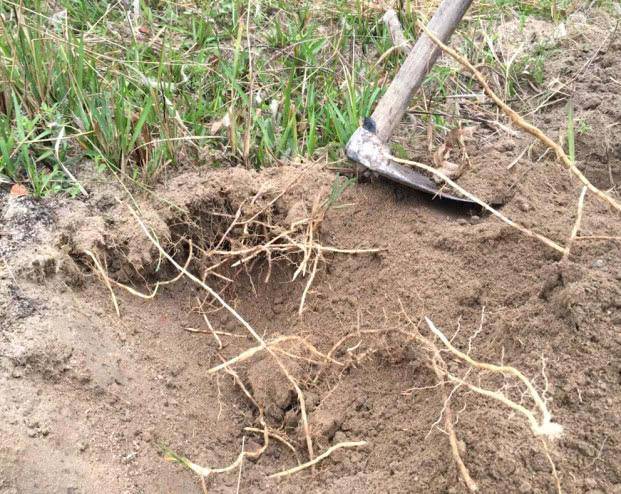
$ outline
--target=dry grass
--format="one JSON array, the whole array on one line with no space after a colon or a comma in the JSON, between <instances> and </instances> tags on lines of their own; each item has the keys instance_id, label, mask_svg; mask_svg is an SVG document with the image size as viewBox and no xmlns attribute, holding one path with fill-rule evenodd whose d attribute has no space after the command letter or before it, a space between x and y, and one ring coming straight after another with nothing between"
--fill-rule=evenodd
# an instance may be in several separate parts
<instances>
[{"instance_id":1,"label":"dry grass","mask_svg":"<svg viewBox=\"0 0 621 494\"><path fill-rule=\"evenodd\" d=\"M440 48L473 74L485 92L504 113L508 116L512 123L540 141L546 146L554 151L560 161L583 185L603 202L607 204L618 212L621 212L621 204L610 195L602 191L593 185L583 173L581 172L559 144L553 140L537 127L529 123L507 104L492 90L485 77L464 57L438 39L433 33L429 31L425 25L419 21L418 25Z\"/></svg>"}]
</instances>

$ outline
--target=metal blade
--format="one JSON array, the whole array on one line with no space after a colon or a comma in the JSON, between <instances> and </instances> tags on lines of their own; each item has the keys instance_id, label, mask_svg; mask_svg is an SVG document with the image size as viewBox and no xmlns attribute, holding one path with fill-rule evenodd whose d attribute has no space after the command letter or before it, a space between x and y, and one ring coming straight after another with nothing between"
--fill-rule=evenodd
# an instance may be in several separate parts
<instances>
[{"instance_id":1,"label":"metal blade","mask_svg":"<svg viewBox=\"0 0 621 494\"><path fill-rule=\"evenodd\" d=\"M440 189L437 184L426 176L412 169L394 162L388 158L390 154L387 147L373 131L361 126L354 133L347 144L346 153L349 158L373 172L414 189L433 195L440 198L466 204L478 204L471 200L460 197Z\"/></svg>"},{"instance_id":2,"label":"metal blade","mask_svg":"<svg viewBox=\"0 0 621 494\"><path fill-rule=\"evenodd\" d=\"M389 161L381 171L377 173L396 182L414 189L427 193L440 198L467 204L477 204L472 200L454 195L439 188L438 185L426 176L412 169L391 161Z\"/></svg>"}]
</instances>

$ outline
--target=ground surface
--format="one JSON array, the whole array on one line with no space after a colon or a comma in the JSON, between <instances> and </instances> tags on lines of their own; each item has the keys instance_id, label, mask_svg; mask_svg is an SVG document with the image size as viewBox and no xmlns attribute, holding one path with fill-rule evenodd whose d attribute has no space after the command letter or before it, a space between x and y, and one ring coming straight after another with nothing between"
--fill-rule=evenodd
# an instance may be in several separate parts
<instances>
[{"instance_id":1,"label":"ground surface","mask_svg":"<svg viewBox=\"0 0 621 494\"><path fill-rule=\"evenodd\" d=\"M481 212L449 206L379 180L349 188L328 211L321 229L321 243L344 248L379 248L381 253L352 255L327 254L310 291L302 318L297 311L307 279L291 281L295 266L275 262L269 283L263 282L268 265L261 261L227 287L214 278L207 279L266 340L281 335L301 335L326 354L344 335L355 333L333 356L347 366L317 366L301 360L289 363L306 394L316 453L344 440L367 440L364 448L338 451L317 468L279 482L266 476L297 464L290 450L274 442L257 462L245 461L239 479L239 492L466 492L452 459L447 436L434 426L444 402L424 353L415 343L390 332L408 326L402 308L415 321L426 315L445 331L461 349L480 326L470 353L478 359L515 365L543 389L542 358L545 362L550 410L566 431L550 450L565 492L621 493L621 249L618 240L577 240L568 259ZM101 185L95 175L88 187L95 191L88 200L49 199L42 201L6 195L2 198L0 333L0 493L202 492L195 474L162 459L160 443L200 465L222 466L232 462L242 446L256 450L263 438L243 430L257 425L256 410L228 374L207 375L208 369L256 344L223 309L209 314L214 328L225 333L221 351L210 334L187 332L186 328L207 329L196 307L200 290L185 279L163 288L155 299L145 300L116 289L122 317L116 317L109 293L83 253L86 248L105 260L110 276L144 290L144 282L172 277L166 262L157 273L158 257L126 209L115 201L119 187ZM145 220L172 245L181 236L223 234L216 212L232 214L244 202L260 195L270 201L296 176L299 181L274 204L274 219L286 223L301 201L307 211L319 193L329 191L335 175L320 167L304 164L256 173L243 170L184 171L158 186L155 196L183 207L196 224L189 228L178 213L149 196L138 197ZM574 223L580 185L536 145L507 172L507 168L531 142L526 137L481 128L469 151L472 167L459 182L486 197L502 195L504 214L564 244ZM463 460L483 492L555 492L554 481L541 441L534 437L525 421L497 403L460 390L451 398ZM616 188L621 176L620 110L621 106L621 44L617 38L602 46L600 39L579 39L581 50L561 51L545 66L552 76L563 67L577 68L571 90L577 116L590 124L590 130L576 137L578 164L595 184L619 198ZM272 363L261 354L235 368L265 410L269 425L288 437L303 458L305 453L297 404ZM581 235L615 236L621 231L621 218L587 194ZM532 119L557 139L566 119L565 101L541 108ZM238 470L209 480L209 492L235 492L238 487Z\"/></svg>"}]
</instances>

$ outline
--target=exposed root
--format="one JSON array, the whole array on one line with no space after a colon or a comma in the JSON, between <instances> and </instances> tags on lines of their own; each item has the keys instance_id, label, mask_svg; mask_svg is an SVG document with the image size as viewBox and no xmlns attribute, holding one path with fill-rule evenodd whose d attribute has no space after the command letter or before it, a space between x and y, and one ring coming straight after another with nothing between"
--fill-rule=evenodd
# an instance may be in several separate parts
<instances>
[{"instance_id":1,"label":"exposed root","mask_svg":"<svg viewBox=\"0 0 621 494\"><path fill-rule=\"evenodd\" d=\"M245 201L240 205L221 238L212 248L199 249L202 255L201 261L208 266L203 272L202 281L206 280L208 276L216 276L230 283L231 279L216 271L225 267L247 270L260 257L266 259L268 267L265 282L269 281L274 261L284 261L296 267L292 280L302 277L309 277L301 298L298 313L302 314L310 289L318 271L319 263L326 253L343 254L360 254L377 253L380 249L344 249L322 245L319 241L319 231L329 205L329 199L324 199L320 193L316 198L308 215L295 220L288 225L275 224L271 218L271 208L276 201L293 182L280 194L257 210L256 200L259 194L249 201ZM245 215L243 209L249 209ZM232 232L238 230L233 237Z\"/></svg>"},{"instance_id":2,"label":"exposed root","mask_svg":"<svg viewBox=\"0 0 621 494\"><path fill-rule=\"evenodd\" d=\"M549 450L548 443L545 438L541 438L541 442L542 442L545 454L550 464L552 472L553 477L555 481L555 486L558 494L562 494L562 488L559 475L555 464L550 454Z\"/></svg>"},{"instance_id":3,"label":"exposed root","mask_svg":"<svg viewBox=\"0 0 621 494\"><path fill-rule=\"evenodd\" d=\"M534 435L553 438L559 436L563 430L561 425L552 421L552 416L545 402L530 380L514 367L503 365L497 365L476 361L466 354L455 348L442 332L437 328L429 318L424 318L430 330L438 337L445 347L451 354L471 367L504 375L512 375L524 384L529 394L539 411L541 418L538 420L534 413L522 405L513 401L500 391L492 391L470 383L454 375L447 370L438 368L446 378L455 383L466 386L474 392L494 399L506 405L516 412L526 417Z\"/></svg>"},{"instance_id":4,"label":"exposed root","mask_svg":"<svg viewBox=\"0 0 621 494\"><path fill-rule=\"evenodd\" d=\"M160 287L166 285L174 283L183 277L183 273L181 272L172 279L164 281L157 281L151 293L145 294L131 287L121 283L109 277L107 273L94 253L88 250L83 251L92 259L100 276L110 291L117 315L120 317L120 311L116 297L112 285L117 286L127 291L131 294L140 298L147 299L153 299L157 294ZM188 242L189 248L189 253L184 268L187 269L193 257L193 249L192 242Z\"/></svg>"},{"instance_id":5,"label":"exposed root","mask_svg":"<svg viewBox=\"0 0 621 494\"><path fill-rule=\"evenodd\" d=\"M97 257L90 250L83 251L92 259L97 271L104 282L110 293L111 297L117 316L120 317L120 311L117 299L111 284L110 278L108 276L106 271L101 264Z\"/></svg>"},{"instance_id":6,"label":"exposed root","mask_svg":"<svg viewBox=\"0 0 621 494\"><path fill-rule=\"evenodd\" d=\"M213 289L203 281L182 266L165 250L154 236L150 230L140 218L134 209L128 206L132 215L148 238L157 249L161 255L169 261L174 267L185 275L190 280L202 288L240 323L259 344L259 347L266 350L274 360L293 387L295 389L299 404L309 457L312 461L314 457L313 446L309 428L304 395L298 384L281 360L265 341L248 322Z\"/></svg>"},{"instance_id":7,"label":"exposed root","mask_svg":"<svg viewBox=\"0 0 621 494\"><path fill-rule=\"evenodd\" d=\"M441 351L434 341L422 335L418 330L418 325L408 315L402 306L402 312L413 331L401 331L406 335L422 344L425 349L430 353L430 365L434 371L438 382L434 385L421 388L412 388L401 394L407 394L417 389L430 389L441 387L444 400L444 404L439 418L432 427L437 427L444 415L444 432L448 435L453 457L461 476L470 492L476 492L478 487L471 477L461 457L453 424L452 411L450 405L451 398L458 388L463 386L480 395L492 398L504 404L516 412L526 417L533 433L542 440L548 459L552 466L552 470L558 492L561 492L560 481L547 447L548 441L557 437L563 432L560 424L553 422L545 400L535 388L531 381L518 370L511 366L490 364L477 361L470 357L469 353L472 346L472 340L481 329L481 327L468 339L468 353L463 352L454 347L450 340L426 316L424 319L432 333L440 340L445 349ZM492 391L481 386L474 385L466 380L474 369L502 375L512 375L522 382L527 389L521 394L530 396L539 411L540 417L539 421L533 412L522 405L512 400L500 391ZM468 365L468 369L464 376L460 378L450 372L442 356L442 351L447 351L454 357ZM447 381L456 384L448 395L445 389L445 385ZM544 397L548 387L544 361L542 372L545 382Z\"/></svg>"},{"instance_id":8,"label":"exposed root","mask_svg":"<svg viewBox=\"0 0 621 494\"><path fill-rule=\"evenodd\" d=\"M223 346L222 342L219 336L213 327L206 313L201 311L201 313L206 324L210 332L218 345L218 349L220 350L224 347ZM199 304L199 307L201 307L201 303L199 298L197 297L196 297Z\"/></svg>"},{"instance_id":9,"label":"exposed root","mask_svg":"<svg viewBox=\"0 0 621 494\"><path fill-rule=\"evenodd\" d=\"M193 463L188 459L177 454L167 448L163 448L165 455L165 459L178 463L184 466L200 476L203 489L206 490L205 481L210 475L230 472L238 468L240 469L240 475L244 458L257 459L265 452L269 445L269 439L270 435L264 419L264 413L262 409L236 373L233 369L225 368L226 372L230 374L246 396L253 404L257 409L259 413L259 421L264 429L254 429L263 433L263 445L255 451L245 451L245 436L242 439L241 451L234 461L230 464L224 467L218 468L206 467Z\"/></svg>"},{"instance_id":10,"label":"exposed root","mask_svg":"<svg viewBox=\"0 0 621 494\"><path fill-rule=\"evenodd\" d=\"M220 474L232 471L238 468L241 464L246 456L255 458L254 457L261 454L267 446L264 444L259 450L252 452L245 451L242 443L242 447L240 453L232 463L223 467L216 468L206 467L193 463L188 459L177 454L168 448L162 447L164 453L164 457L166 460L181 464L195 473L205 479L214 474Z\"/></svg>"},{"instance_id":11,"label":"exposed root","mask_svg":"<svg viewBox=\"0 0 621 494\"><path fill-rule=\"evenodd\" d=\"M621 236L596 235L591 235L587 236L579 236L574 239L578 241L593 240L614 241L616 241L621 242Z\"/></svg>"},{"instance_id":12,"label":"exposed root","mask_svg":"<svg viewBox=\"0 0 621 494\"><path fill-rule=\"evenodd\" d=\"M339 366L343 366L344 364L334 359L330 355L326 355L320 352L311 344L303 338L293 335L291 336L281 336L273 339L266 343L266 346L259 345L248 349L234 357L208 370L209 375L247 360L267 348L274 351L278 350L277 346L283 342L292 341L297 341L307 348L311 352L327 362L330 362Z\"/></svg>"},{"instance_id":13,"label":"exposed root","mask_svg":"<svg viewBox=\"0 0 621 494\"><path fill-rule=\"evenodd\" d=\"M153 299L158 293L160 287L185 278L205 290L206 297L197 297L198 310L207 326L206 330L186 328L190 332L211 334L220 350L224 347L221 335L212 325L204 304L213 304L215 311L224 308L253 337L257 344L234 357L211 369L209 373L225 371L233 376L248 398L257 404L238 378L232 367L263 351L269 354L296 393L309 462L307 466L314 468L315 456L304 395L296 379L285 365L283 357L304 360L321 368L330 363L344 368L344 364L321 352L305 339L298 336L281 336L267 341L224 299L222 290L217 291L207 283L207 278L212 275L232 285L235 275L241 270L249 275L255 262L261 259L267 261L268 270L265 280L269 281L274 261L284 261L297 267L292 278L307 277L299 308L302 313L321 261L326 253L351 254L379 252L378 249L344 249L322 245L319 241L321 224L330 205L330 199L318 192L309 214L301 201L300 211L293 206L284 222L274 222L275 203L306 172L301 172L277 194L266 201L264 197L266 191L261 189L251 198L242 201L233 215L226 211L209 211L210 217L192 216L190 211L184 211L184 219L170 227L180 229L175 232L181 242L186 241L189 248L189 254L182 265L170 251L170 247L162 245L154 231L142 220L136 208L128 205L128 209L158 254L160 263L166 259L179 272L173 279L154 283L145 293L111 279L93 252L87 252L111 294L117 315L120 313L113 287L118 287L135 296L145 299ZM241 466L244 457L256 457L266 449L270 435L260 410L260 418L265 440L262 448L257 451L246 451L243 447L237 458L229 465L217 468L203 467L171 453L169 457L185 465L205 478L212 474L228 472ZM286 341L294 341L310 355L304 356L278 346ZM200 221L211 221L211 231L223 231L216 238L205 236L205 229ZM217 272L226 268L238 271L229 277ZM199 263L201 275L193 274L189 267ZM282 437L279 441L293 449ZM297 464L301 464L296 451ZM187 233L192 240L184 238Z\"/></svg>"},{"instance_id":14,"label":"exposed root","mask_svg":"<svg viewBox=\"0 0 621 494\"><path fill-rule=\"evenodd\" d=\"M298 453L294 446L285 438L277 433L271 430L265 429L260 429L253 427L245 427L244 430L250 432L264 434L267 430L267 434L272 438L276 440L281 443L289 449L294 455L299 466L301 463Z\"/></svg>"},{"instance_id":15,"label":"exposed root","mask_svg":"<svg viewBox=\"0 0 621 494\"><path fill-rule=\"evenodd\" d=\"M312 460L293 468L270 475L269 478L278 478L294 474L314 466L329 456L335 451L339 449L346 448L361 447L366 445L367 441L357 441L353 442L342 442L332 446L323 453Z\"/></svg>"},{"instance_id":16,"label":"exposed root","mask_svg":"<svg viewBox=\"0 0 621 494\"><path fill-rule=\"evenodd\" d=\"M299 316L303 313L305 301L308 293L316 275L319 261L321 256L317 255L316 254L312 269L306 285L303 292L298 311Z\"/></svg>"},{"instance_id":17,"label":"exposed root","mask_svg":"<svg viewBox=\"0 0 621 494\"><path fill-rule=\"evenodd\" d=\"M566 248L562 246L545 236L535 232L512 220L499 211L494 208L463 188L440 171L426 164L399 158L393 156L389 156L390 159L396 162L416 167L424 170L441 179L467 198L475 202L501 220L508 225L516 229L530 237L534 237L548 246L565 255Z\"/></svg>"},{"instance_id":18,"label":"exposed root","mask_svg":"<svg viewBox=\"0 0 621 494\"><path fill-rule=\"evenodd\" d=\"M581 226L583 211L585 197L588 187L584 186L581 191L578 202L576 218L570 237L569 241L567 243L566 249L562 259L563 261L569 258L570 250L573 244L576 239Z\"/></svg>"},{"instance_id":19,"label":"exposed root","mask_svg":"<svg viewBox=\"0 0 621 494\"><path fill-rule=\"evenodd\" d=\"M232 372L231 366L241 362L264 350L270 355L295 390L300 409L302 428L304 432L309 461L292 469L274 475L277 476L288 475L309 468L328 456L337 448L362 446L365 442L345 443L334 446L315 459L304 395L296 380L278 355L280 350L273 345L292 339L298 341L321 360L343 365L331 357L320 352L304 339L297 336L280 337L268 342L230 305L220 295L204 281L206 276L202 280L188 270L188 264L181 266L162 246L134 209L129 207L131 213L149 240L157 249L161 257L167 260L185 277L205 290L213 300L230 313L248 332L259 344L209 370L212 374L220 370ZM251 236L249 226L253 225L259 231L269 232L275 233L272 238L261 244L260 242L253 246L229 250L211 250L208 254L237 259L231 266L240 266L255 258L260 254L265 253L270 264L274 254L285 255L295 252L302 254L302 259L294 276L311 272L310 283L314 278L319 260L324 252L358 253L363 251L349 251L321 246L317 241L317 227L325 214L326 202L317 200L310 218L294 222L290 229L283 229L264 221L259 221L256 213L250 220L238 221L241 215L236 215L237 226L242 225L244 232ZM260 455L266 446L269 435L264 422L265 444L260 450L253 452L241 451L236 460L228 466L220 468L201 467L184 458L172 457L204 477L214 473L228 472L238 467L246 456ZM301 241L297 235L300 226L305 226ZM226 235L233 230L228 227ZM374 248L368 252L378 252ZM304 293L308 293L308 283ZM252 399L246 389L245 394ZM300 310L303 310L303 298ZM238 385L242 382L237 377Z\"/></svg>"},{"instance_id":20,"label":"exposed root","mask_svg":"<svg viewBox=\"0 0 621 494\"><path fill-rule=\"evenodd\" d=\"M460 455L456 434L453 425L453 417L450 405L450 398L447 394L444 385L443 374L438 367L438 359L441 359L439 351L436 350L436 357L432 361L433 367L441 387L444 399L444 410L445 428L448 435L453 457L461 476L470 492L476 492L479 488L472 478Z\"/></svg>"},{"instance_id":21,"label":"exposed root","mask_svg":"<svg viewBox=\"0 0 621 494\"><path fill-rule=\"evenodd\" d=\"M595 187L581 171L577 167L565 152L561 146L549 137L538 128L524 120L519 114L507 105L491 88L482 74L464 57L438 39L422 22L418 21L417 24L430 38L433 42L465 68L472 73L482 87L485 92L510 119L516 125L554 151L565 167L586 187L603 202L611 206L619 212L621 212L621 204L608 194Z\"/></svg>"}]
</instances>

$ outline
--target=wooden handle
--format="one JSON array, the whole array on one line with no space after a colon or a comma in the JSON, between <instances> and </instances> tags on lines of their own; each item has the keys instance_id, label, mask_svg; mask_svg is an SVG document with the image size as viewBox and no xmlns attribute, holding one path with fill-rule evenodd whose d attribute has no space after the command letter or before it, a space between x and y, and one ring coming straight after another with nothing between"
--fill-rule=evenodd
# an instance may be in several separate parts
<instances>
[{"instance_id":1,"label":"wooden handle","mask_svg":"<svg viewBox=\"0 0 621 494\"><path fill-rule=\"evenodd\" d=\"M387 142L391 137L395 127L399 124L413 95L418 89L433 66L442 51L426 34L422 34L419 38L384 95L380 100L372 116L375 126L376 134L383 142ZM442 42L446 43L471 4L473 0L443 0L428 25L428 29L434 33Z\"/></svg>"}]
</instances>

